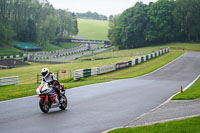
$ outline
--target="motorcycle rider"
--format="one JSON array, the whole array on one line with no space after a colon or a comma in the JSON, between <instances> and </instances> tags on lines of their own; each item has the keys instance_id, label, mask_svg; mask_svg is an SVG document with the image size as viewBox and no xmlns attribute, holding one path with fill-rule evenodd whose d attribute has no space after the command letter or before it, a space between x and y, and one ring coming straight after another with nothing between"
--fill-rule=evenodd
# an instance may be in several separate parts
<instances>
[{"instance_id":1,"label":"motorcycle rider","mask_svg":"<svg viewBox=\"0 0 200 133\"><path fill-rule=\"evenodd\" d=\"M60 101L61 103L60 99L61 100L60 88L59 90L60 86L60 85L54 73L50 72L48 68L42 68L41 73L43 77L42 78L41 85L45 85L43 84L48 83L49 85L53 85L53 89L57 92L58 96L59 103Z\"/></svg>"}]
</instances>

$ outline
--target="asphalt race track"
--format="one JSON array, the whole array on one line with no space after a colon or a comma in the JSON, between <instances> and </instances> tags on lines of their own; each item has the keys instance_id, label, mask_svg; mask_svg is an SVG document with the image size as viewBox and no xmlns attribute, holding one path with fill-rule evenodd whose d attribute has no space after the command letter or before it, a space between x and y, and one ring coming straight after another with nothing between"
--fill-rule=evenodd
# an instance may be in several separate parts
<instances>
[{"instance_id":1,"label":"asphalt race track","mask_svg":"<svg viewBox=\"0 0 200 133\"><path fill-rule=\"evenodd\" d=\"M172 63L157 71L148 75L130 79L118 80L105 83L97 84L74 88L66 91L69 103L67 110L61 112L59 108L52 109L48 114L41 113L38 103L39 99L36 96L2 102L0 102L0 133L28 133L45 132L52 133L56 132L61 133L98 133L114 127L125 125L142 114L149 111L162 103L175 93L179 91L181 85L185 87L200 74L200 53L191 52L185 54Z\"/></svg>"}]
</instances>

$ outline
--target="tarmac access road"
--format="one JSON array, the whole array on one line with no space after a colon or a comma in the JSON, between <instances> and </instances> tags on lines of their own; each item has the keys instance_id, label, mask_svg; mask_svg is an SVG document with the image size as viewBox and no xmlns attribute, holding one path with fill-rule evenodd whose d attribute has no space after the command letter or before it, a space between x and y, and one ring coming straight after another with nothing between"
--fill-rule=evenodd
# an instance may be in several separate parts
<instances>
[{"instance_id":1,"label":"tarmac access road","mask_svg":"<svg viewBox=\"0 0 200 133\"><path fill-rule=\"evenodd\" d=\"M168 65L148 75L130 79L116 80L109 82L79 87L67 90L66 93L69 102L68 109L64 111L60 111L58 108L52 109L47 115L41 112L38 105L39 99L34 96L8 101L0 102L0 132L5 133L26 133L45 132L52 133L56 132L63 133L99 133L108 129L125 125L132 121L142 114L146 113L161 104L171 96L179 91L180 87L181 86L185 87L200 74L200 53L196 52L190 52L186 53L176 60Z\"/></svg>"}]
</instances>

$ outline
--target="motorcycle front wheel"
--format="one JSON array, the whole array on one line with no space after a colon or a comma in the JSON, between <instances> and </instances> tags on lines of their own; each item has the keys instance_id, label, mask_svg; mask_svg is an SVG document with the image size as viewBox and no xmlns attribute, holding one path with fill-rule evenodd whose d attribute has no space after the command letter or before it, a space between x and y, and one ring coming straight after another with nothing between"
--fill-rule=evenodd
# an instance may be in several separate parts
<instances>
[{"instance_id":1,"label":"motorcycle front wheel","mask_svg":"<svg viewBox=\"0 0 200 133\"><path fill-rule=\"evenodd\" d=\"M39 102L39 105L42 112L47 113L49 112L50 105L49 104L49 100L46 104L45 102L45 98L41 98Z\"/></svg>"},{"instance_id":2,"label":"motorcycle front wheel","mask_svg":"<svg viewBox=\"0 0 200 133\"><path fill-rule=\"evenodd\" d=\"M65 110L67 107L68 102L67 101L67 97L64 95L62 95L63 102L61 104L59 108L62 110Z\"/></svg>"}]
</instances>

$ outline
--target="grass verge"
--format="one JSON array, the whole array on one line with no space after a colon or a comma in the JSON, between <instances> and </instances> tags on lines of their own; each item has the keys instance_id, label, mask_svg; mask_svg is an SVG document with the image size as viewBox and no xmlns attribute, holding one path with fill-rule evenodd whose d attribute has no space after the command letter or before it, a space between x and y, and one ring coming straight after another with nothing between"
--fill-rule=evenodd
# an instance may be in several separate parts
<instances>
[{"instance_id":1,"label":"grass verge","mask_svg":"<svg viewBox=\"0 0 200 133\"><path fill-rule=\"evenodd\" d=\"M38 84L25 84L21 85L14 85L4 86L0 87L0 101L12 99L23 97L30 96L36 94L36 88L40 85Z\"/></svg>"},{"instance_id":2,"label":"grass verge","mask_svg":"<svg viewBox=\"0 0 200 133\"><path fill-rule=\"evenodd\" d=\"M20 54L25 53L24 51L20 50L10 46L11 47L0 47L0 56L7 56L12 55L16 55Z\"/></svg>"},{"instance_id":3,"label":"grass verge","mask_svg":"<svg viewBox=\"0 0 200 133\"><path fill-rule=\"evenodd\" d=\"M156 58L143 63L135 66L113 72L106 74L95 77L91 77L87 79L89 80L93 80L108 79L118 79L131 78L143 75L151 72L159 68L172 61L184 53L183 51L172 51L166 54Z\"/></svg>"},{"instance_id":4,"label":"grass verge","mask_svg":"<svg viewBox=\"0 0 200 133\"><path fill-rule=\"evenodd\" d=\"M109 133L199 133L200 131L200 127L199 125L200 121L200 117L196 117L192 118L181 120L169 122L161 124L157 124L149 126L145 126L133 128L118 129L108 132Z\"/></svg>"},{"instance_id":5,"label":"grass verge","mask_svg":"<svg viewBox=\"0 0 200 133\"><path fill-rule=\"evenodd\" d=\"M183 92L178 94L171 99L173 100L188 100L200 98L200 79L198 79L196 83L189 88Z\"/></svg>"},{"instance_id":6,"label":"grass verge","mask_svg":"<svg viewBox=\"0 0 200 133\"><path fill-rule=\"evenodd\" d=\"M28 84L16 85L12 85L0 87L0 101L8 100L18 98L29 96L36 95L36 91L37 87L41 84L32 83L34 84ZM69 81L68 83L64 83L65 89L68 89L81 86L86 85L98 83L106 82L106 80L97 80L87 81L83 80L78 82Z\"/></svg>"}]
</instances>

